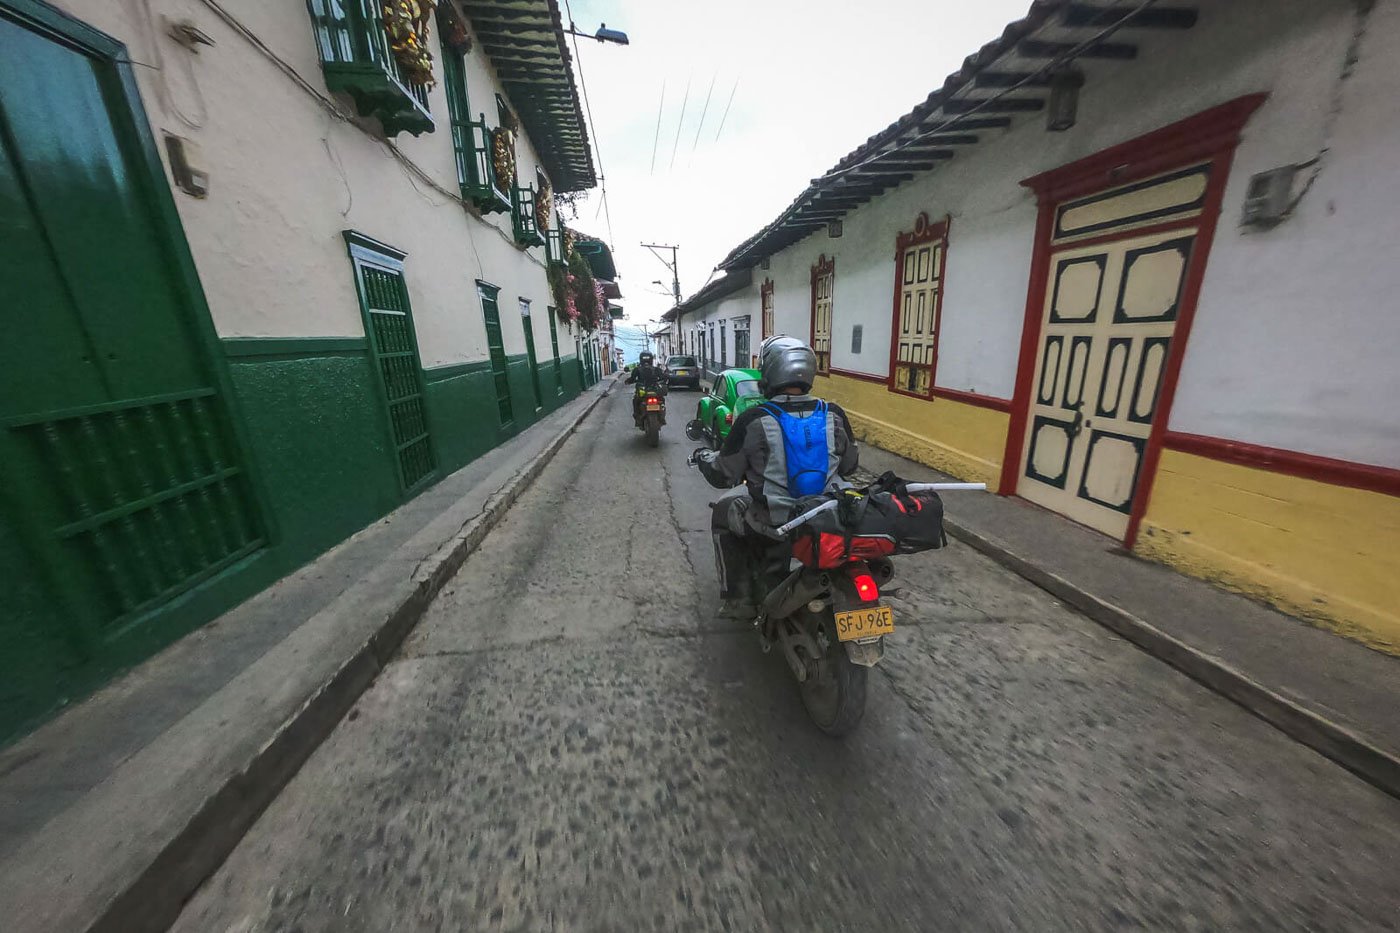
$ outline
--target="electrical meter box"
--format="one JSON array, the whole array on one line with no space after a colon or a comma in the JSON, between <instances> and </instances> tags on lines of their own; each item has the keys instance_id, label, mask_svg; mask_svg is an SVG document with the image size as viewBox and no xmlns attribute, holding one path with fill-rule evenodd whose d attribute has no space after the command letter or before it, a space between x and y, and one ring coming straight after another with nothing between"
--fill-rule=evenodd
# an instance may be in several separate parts
<instances>
[{"instance_id":1,"label":"electrical meter box","mask_svg":"<svg viewBox=\"0 0 1400 933\"><path fill-rule=\"evenodd\" d=\"M1294 178L1297 170L1295 166L1285 166L1253 175L1249 181L1243 209L1242 223L1247 226L1272 226L1281 222L1290 208Z\"/></svg>"}]
</instances>

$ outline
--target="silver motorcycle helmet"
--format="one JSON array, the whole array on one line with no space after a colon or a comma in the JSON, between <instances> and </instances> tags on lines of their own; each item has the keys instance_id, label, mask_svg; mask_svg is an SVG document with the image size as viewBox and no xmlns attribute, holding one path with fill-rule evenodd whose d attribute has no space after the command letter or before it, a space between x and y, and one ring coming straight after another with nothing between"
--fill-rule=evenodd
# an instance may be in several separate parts
<instances>
[{"instance_id":1,"label":"silver motorcycle helmet","mask_svg":"<svg viewBox=\"0 0 1400 933\"><path fill-rule=\"evenodd\" d=\"M794 386L799 387L802 394L809 392L814 382L817 361L814 351L803 342L795 338L772 338L772 345L765 344L761 358L759 388L765 398L773 398L782 390Z\"/></svg>"},{"instance_id":2,"label":"silver motorcycle helmet","mask_svg":"<svg viewBox=\"0 0 1400 933\"><path fill-rule=\"evenodd\" d=\"M775 335L764 339L760 346L758 356L760 370L770 350L792 347L800 347L805 346L804 342L795 337L783 335Z\"/></svg>"}]
</instances>

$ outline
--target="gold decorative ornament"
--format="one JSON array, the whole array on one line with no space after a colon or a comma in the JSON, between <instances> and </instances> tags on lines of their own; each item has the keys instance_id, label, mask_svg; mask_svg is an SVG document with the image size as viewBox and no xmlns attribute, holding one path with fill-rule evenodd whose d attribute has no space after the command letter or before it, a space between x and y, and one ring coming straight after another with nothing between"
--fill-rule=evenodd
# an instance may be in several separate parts
<instances>
[{"instance_id":1,"label":"gold decorative ornament","mask_svg":"<svg viewBox=\"0 0 1400 933\"><path fill-rule=\"evenodd\" d=\"M429 26L436 0L384 0L382 7L384 26L390 49L394 56L403 79L410 84L430 89L436 83L433 71L433 58L428 49Z\"/></svg>"},{"instance_id":2,"label":"gold decorative ornament","mask_svg":"<svg viewBox=\"0 0 1400 933\"><path fill-rule=\"evenodd\" d=\"M552 188L548 181L541 179L534 206L537 229L541 231L548 229L553 203L553 195Z\"/></svg>"},{"instance_id":3,"label":"gold decorative ornament","mask_svg":"<svg viewBox=\"0 0 1400 933\"><path fill-rule=\"evenodd\" d=\"M510 192L514 183L516 166L515 145L514 132L503 126L492 130L492 163L497 187L503 191Z\"/></svg>"}]
</instances>

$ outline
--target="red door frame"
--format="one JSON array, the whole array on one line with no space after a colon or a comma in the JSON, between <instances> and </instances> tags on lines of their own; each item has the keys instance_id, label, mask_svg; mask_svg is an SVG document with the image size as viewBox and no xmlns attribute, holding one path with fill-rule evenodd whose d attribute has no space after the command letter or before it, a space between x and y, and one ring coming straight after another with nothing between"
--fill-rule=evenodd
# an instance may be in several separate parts
<instances>
[{"instance_id":1,"label":"red door frame","mask_svg":"<svg viewBox=\"0 0 1400 933\"><path fill-rule=\"evenodd\" d=\"M936 223L930 223L927 212L922 212L917 216L911 232L896 234L894 288L892 302L892 328L889 367L886 385L889 392L925 400L933 399L936 382L937 366L941 348L941 312L946 274L947 242L951 218L947 217ZM898 388L896 380L896 373L903 280L902 274L904 254L913 247L942 240L942 248L939 253L938 288L934 304L935 328L934 359L930 368L929 395L923 395Z\"/></svg>"},{"instance_id":2,"label":"red door frame","mask_svg":"<svg viewBox=\"0 0 1400 933\"><path fill-rule=\"evenodd\" d=\"M824 253L818 256L817 262L811 267L810 292L809 346L815 347L816 284L819 277L828 274L832 274L832 294L829 296L832 304L833 316L832 325L834 330L834 277L835 257L827 258ZM826 371L817 371L822 375L830 375L832 363L832 346L829 345Z\"/></svg>"},{"instance_id":3,"label":"red door frame","mask_svg":"<svg viewBox=\"0 0 1400 933\"><path fill-rule=\"evenodd\" d=\"M1022 184L1036 192L1039 208L1011 417L998 492L1004 495L1015 495L1029 412L1052 251L1051 244L1056 208L1061 202L1207 160L1213 163L1201 214L1187 223L1168 223L1131 230L1135 236L1185 225L1197 229L1196 243L1186 273L1178 318L1161 383L1157 407L1138 476L1124 544L1131 549L1148 504L1184 356L1234 154L1244 124L1266 99L1266 93L1241 97L1074 162L1024 180ZM1074 245L1097 242L1093 238ZM1117 239L1119 234L1098 239Z\"/></svg>"},{"instance_id":4,"label":"red door frame","mask_svg":"<svg viewBox=\"0 0 1400 933\"><path fill-rule=\"evenodd\" d=\"M771 310L774 317L773 328L769 326L769 312L764 305L765 299L771 299L774 291L774 284L772 278L765 278L760 287L760 318L761 342L774 335L776 325L775 318L775 308Z\"/></svg>"}]
</instances>

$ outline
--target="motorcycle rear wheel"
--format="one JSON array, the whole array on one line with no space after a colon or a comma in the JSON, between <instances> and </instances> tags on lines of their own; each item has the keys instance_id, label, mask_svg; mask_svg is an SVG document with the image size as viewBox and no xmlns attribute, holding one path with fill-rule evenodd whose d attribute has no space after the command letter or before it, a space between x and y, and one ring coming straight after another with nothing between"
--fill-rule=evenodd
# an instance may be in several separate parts
<instances>
[{"instance_id":1,"label":"motorcycle rear wheel","mask_svg":"<svg viewBox=\"0 0 1400 933\"><path fill-rule=\"evenodd\" d=\"M865 710L867 689L867 669L851 661L844 647L836 637L834 621L829 610L823 613L821 625L826 635L827 649L815 675L798 685L803 704L814 725L829 736L838 737L848 734L861 723Z\"/></svg>"},{"instance_id":2,"label":"motorcycle rear wheel","mask_svg":"<svg viewBox=\"0 0 1400 933\"><path fill-rule=\"evenodd\" d=\"M659 417L650 415L646 419L645 431L648 444L652 447L659 447Z\"/></svg>"}]
</instances>

